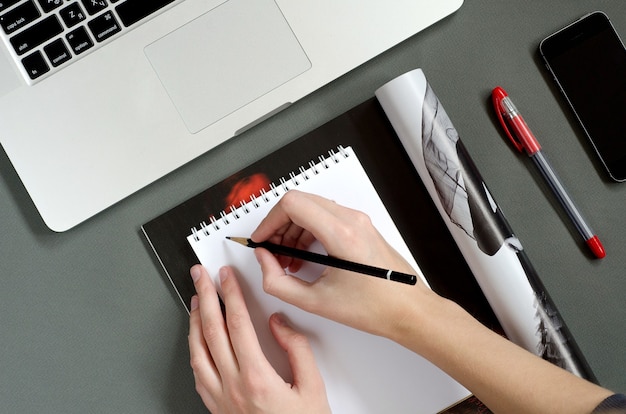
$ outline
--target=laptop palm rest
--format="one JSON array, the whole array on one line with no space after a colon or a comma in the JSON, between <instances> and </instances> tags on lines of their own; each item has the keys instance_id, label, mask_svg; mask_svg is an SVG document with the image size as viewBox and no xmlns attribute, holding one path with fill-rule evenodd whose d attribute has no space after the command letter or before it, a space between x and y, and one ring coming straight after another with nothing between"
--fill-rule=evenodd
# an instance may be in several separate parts
<instances>
[{"instance_id":1,"label":"laptop palm rest","mask_svg":"<svg viewBox=\"0 0 626 414\"><path fill-rule=\"evenodd\" d=\"M311 64L274 0L261 0L253 1L229 0L145 48L145 53L188 129L192 133L196 133L309 69Z\"/></svg>"}]
</instances>

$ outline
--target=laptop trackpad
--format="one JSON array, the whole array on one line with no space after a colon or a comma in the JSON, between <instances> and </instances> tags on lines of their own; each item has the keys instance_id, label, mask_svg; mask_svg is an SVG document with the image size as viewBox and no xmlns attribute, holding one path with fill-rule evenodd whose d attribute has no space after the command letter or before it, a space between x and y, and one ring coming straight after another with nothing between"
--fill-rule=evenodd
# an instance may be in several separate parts
<instances>
[{"instance_id":1,"label":"laptop trackpad","mask_svg":"<svg viewBox=\"0 0 626 414\"><path fill-rule=\"evenodd\" d=\"M190 132L194 134L309 69L311 64L274 0L257 0L253 1L229 0L145 48L145 52L152 65Z\"/></svg>"}]
</instances>

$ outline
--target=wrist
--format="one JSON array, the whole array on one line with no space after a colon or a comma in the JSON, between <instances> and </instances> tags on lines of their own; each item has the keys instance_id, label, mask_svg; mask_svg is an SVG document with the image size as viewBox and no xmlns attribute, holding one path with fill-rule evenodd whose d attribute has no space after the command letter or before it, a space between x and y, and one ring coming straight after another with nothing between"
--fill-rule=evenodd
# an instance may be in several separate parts
<instances>
[{"instance_id":1,"label":"wrist","mask_svg":"<svg viewBox=\"0 0 626 414\"><path fill-rule=\"evenodd\" d=\"M392 331L386 336L390 339L428 359L435 358L435 354L445 347L454 335L449 334L459 326L476 321L462 308L454 302L442 297L425 286L417 286L418 291L410 297L402 314L398 316L396 324L392 327Z\"/></svg>"}]
</instances>

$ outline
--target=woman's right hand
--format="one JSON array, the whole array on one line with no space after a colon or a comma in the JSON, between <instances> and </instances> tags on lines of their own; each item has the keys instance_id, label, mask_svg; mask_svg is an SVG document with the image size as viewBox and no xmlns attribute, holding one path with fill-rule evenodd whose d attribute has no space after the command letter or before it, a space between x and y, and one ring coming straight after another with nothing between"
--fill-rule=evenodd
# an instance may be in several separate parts
<instances>
[{"instance_id":1,"label":"woman's right hand","mask_svg":"<svg viewBox=\"0 0 626 414\"><path fill-rule=\"evenodd\" d=\"M413 286L329 267L325 269L318 279L310 283L285 273L285 268L295 273L302 264L287 257L276 257L265 249L257 248L256 254L262 268L266 292L305 310L370 333L393 338L401 334L403 321L415 317L415 306L422 306L436 295L418 279L418 283ZM307 248L315 239L322 243L328 254L343 259L416 275L415 270L387 243L374 227L368 216L361 212L341 206L330 200L314 195L293 190L286 193L250 237L257 242L266 241L298 248Z\"/></svg>"},{"instance_id":2,"label":"woman's right hand","mask_svg":"<svg viewBox=\"0 0 626 414\"><path fill-rule=\"evenodd\" d=\"M387 337L421 355L455 378L495 412L520 413L574 412L588 413L611 393L533 355L486 328L456 304L437 295L420 282L413 286L327 267L318 279L310 283L286 274L283 267L295 271L300 264L287 258L276 258L265 249L255 249L262 267L265 291L303 309L364 331ZM275 243L304 248L317 238L331 255L345 259L408 273L415 272L382 237L364 214L338 205L326 199L292 190L285 195L251 236L257 242L268 240Z\"/></svg>"}]
</instances>

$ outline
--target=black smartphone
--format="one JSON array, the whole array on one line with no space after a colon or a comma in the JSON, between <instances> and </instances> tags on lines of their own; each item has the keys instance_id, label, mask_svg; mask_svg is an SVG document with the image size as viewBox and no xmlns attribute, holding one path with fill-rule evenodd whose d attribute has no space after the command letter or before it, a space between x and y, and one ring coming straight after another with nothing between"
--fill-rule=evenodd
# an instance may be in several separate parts
<instances>
[{"instance_id":1,"label":"black smartphone","mask_svg":"<svg viewBox=\"0 0 626 414\"><path fill-rule=\"evenodd\" d=\"M602 12L592 12L548 37L540 43L539 50L549 70L600 158L610 177L617 181L626 181L626 49L606 14Z\"/></svg>"}]
</instances>

